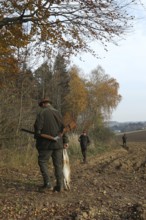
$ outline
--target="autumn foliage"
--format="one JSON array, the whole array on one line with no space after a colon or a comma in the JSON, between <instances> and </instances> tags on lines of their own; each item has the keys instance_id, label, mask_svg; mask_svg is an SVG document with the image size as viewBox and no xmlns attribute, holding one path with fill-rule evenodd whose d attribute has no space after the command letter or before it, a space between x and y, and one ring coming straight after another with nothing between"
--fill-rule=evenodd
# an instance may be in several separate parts
<instances>
[{"instance_id":1,"label":"autumn foliage","mask_svg":"<svg viewBox=\"0 0 146 220\"><path fill-rule=\"evenodd\" d=\"M114 40L124 34L131 25L131 22L133 18L128 12L128 7L137 2L137 0L132 1L130 0L122 1L119 5L119 1L111 1L81 0L77 1L67 0L62 1L60 0L50 0L52 1L44 0L27 0L23 1L12 0L2 1L0 3L0 31L1 29L0 45L1 51L10 53L10 51L19 59L17 52L19 48L19 56L22 48L30 47L33 48L33 54L41 53L43 52L49 55L53 52L56 52L56 48L60 48L65 49L66 55L67 57L71 53L76 53L82 50L93 53L95 56L94 50L91 49L88 43L89 41L94 41L101 42L106 49L108 42L114 42ZM10 59L6 59L10 66L14 62Z\"/></svg>"},{"instance_id":2,"label":"autumn foliage","mask_svg":"<svg viewBox=\"0 0 146 220\"><path fill-rule=\"evenodd\" d=\"M89 42L94 41L102 43L104 48L106 49L108 42L114 42L123 35L131 25L133 18L128 12L128 7L136 3L136 1L127 0L123 1L97 1L93 0L89 1L51 0L53 1L41 0L29 0L23 1L11 0L3 1L0 2L0 85L1 91L0 95L2 107L0 118L0 122L4 128L0 130L3 141L9 132L13 136L17 135L22 125L31 127L36 112L35 111L38 101L41 97L48 96L52 98L53 105L63 114L65 121L70 121L72 118L78 120L79 125L94 128L96 124L110 117L112 110L116 108L122 97L118 93L119 85L117 81L101 71L99 67L90 74L91 78L87 80L82 77L78 67L72 67L65 61L70 60L70 54L77 54L81 51L90 52L95 55L94 50L90 49ZM39 60L45 59L44 63L39 65ZM35 62L39 66L34 66Z\"/></svg>"}]
</instances>

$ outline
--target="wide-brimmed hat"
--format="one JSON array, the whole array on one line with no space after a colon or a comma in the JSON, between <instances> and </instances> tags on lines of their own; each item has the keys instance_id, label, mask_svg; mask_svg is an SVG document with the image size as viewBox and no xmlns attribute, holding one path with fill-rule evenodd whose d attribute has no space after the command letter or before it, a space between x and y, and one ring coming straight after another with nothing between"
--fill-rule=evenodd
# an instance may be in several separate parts
<instances>
[{"instance_id":1,"label":"wide-brimmed hat","mask_svg":"<svg viewBox=\"0 0 146 220\"><path fill-rule=\"evenodd\" d=\"M51 105L51 100L47 98L44 98L40 100L39 105L41 107L43 103L50 103Z\"/></svg>"}]
</instances>

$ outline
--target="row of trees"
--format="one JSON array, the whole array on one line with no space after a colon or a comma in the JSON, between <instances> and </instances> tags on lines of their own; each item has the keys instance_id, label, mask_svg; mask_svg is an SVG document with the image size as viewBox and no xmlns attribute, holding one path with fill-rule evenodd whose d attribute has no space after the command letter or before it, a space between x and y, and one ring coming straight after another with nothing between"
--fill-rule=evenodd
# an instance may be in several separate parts
<instances>
[{"instance_id":1,"label":"row of trees","mask_svg":"<svg viewBox=\"0 0 146 220\"><path fill-rule=\"evenodd\" d=\"M82 78L79 68L75 66L68 68L66 61L62 55L58 54L55 60L53 67L52 67L45 63L36 70L34 74L37 79L39 83L39 87L41 96L47 96L51 97L53 103L60 111L63 115L67 117L67 115L76 119L84 112L85 118L91 118L90 114L91 115L101 115L106 116L110 116L111 111L115 108L120 101L121 97L118 93L119 85L116 80L112 78L104 72L103 68L99 66L91 72L89 80Z\"/></svg>"},{"instance_id":2,"label":"row of trees","mask_svg":"<svg viewBox=\"0 0 146 220\"><path fill-rule=\"evenodd\" d=\"M113 109L117 106L121 99L121 97L118 93L119 85L116 80L105 74L104 70L99 66L91 72L89 80L82 78L79 68L75 66L70 67L63 55L58 54L54 60L53 65L48 62L44 62L40 67L33 72L27 69L25 64L20 73L12 76L11 74L3 79L4 84L1 88L1 112L0 117L1 129L0 133L3 141L21 134L19 132L22 126L33 129L33 125L39 100L43 97L49 97L52 101L53 105L62 113L65 123L67 123L73 119L77 121L78 129L82 128L95 129L100 126L103 122L111 113Z\"/></svg>"},{"instance_id":3,"label":"row of trees","mask_svg":"<svg viewBox=\"0 0 146 220\"><path fill-rule=\"evenodd\" d=\"M0 130L1 138L5 143L11 141L14 136L18 135L22 125L28 127L32 126L36 110L38 100L43 96L50 96L54 104L62 113L66 121L75 118L81 126L95 128L97 119L99 124L116 107L121 98L118 92L119 85L116 80L105 74L103 69L99 67L91 73L91 78L88 80L82 78L79 73L79 69L76 67L69 68L66 58L70 58L70 54L75 54L81 51L90 52L95 55L89 46L88 41L94 40L102 43L105 48L108 42L115 42L116 39L123 35L130 26L134 16L128 15L128 7L140 1L138 0L124 0L126 1L112 0L99 1L93 0L80 0L76 1L68 0L19 0L1 0L0 3L0 99L1 103L0 114ZM35 60L37 55L41 57L46 56L50 61L42 64L35 72L31 70L28 60L33 58ZM58 48L62 53L58 54Z\"/></svg>"}]
</instances>

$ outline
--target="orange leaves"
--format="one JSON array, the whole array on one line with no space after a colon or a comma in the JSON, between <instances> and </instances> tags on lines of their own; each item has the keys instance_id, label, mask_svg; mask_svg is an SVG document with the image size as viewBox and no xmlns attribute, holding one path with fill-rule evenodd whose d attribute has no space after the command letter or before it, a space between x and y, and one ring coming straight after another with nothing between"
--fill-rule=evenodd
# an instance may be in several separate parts
<instances>
[{"instance_id":1,"label":"orange leaves","mask_svg":"<svg viewBox=\"0 0 146 220\"><path fill-rule=\"evenodd\" d=\"M0 40L0 72L1 74L16 73L18 72L18 65L17 61L14 57L13 55L14 51L14 49L9 47L5 44L4 45L2 40L2 43Z\"/></svg>"},{"instance_id":2,"label":"orange leaves","mask_svg":"<svg viewBox=\"0 0 146 220\"><path fill-rule=\"evenodd\" d=\"M10 40L11 45L22 47L28 44L32 38L36 40L37 44L38 45L45 41L48 48L44 50L55 49L56 46L60 46L70 50L73 53L77 52L83 49L94 53L94 52L90 50L88 43L89 38L102 42L105 48L104 41L108 42L113 41L114 36L119 36L125 32L128 26L127 21L131 19L131 16L124 12L123 8L127 9L128 5L124 1L119 5L116 1L112 1L110 4L107 0L103 3L99 1L74 1L74 3L71 1L59 1L54 0L50 1L44 0L36 0L38 1L30 0L23 1L9 0L6 1L2 1L0 9L0 28L7 32ZM27 32L26 28L22 28L28 24L29 31Z\"/></svg>"}]
</instances>

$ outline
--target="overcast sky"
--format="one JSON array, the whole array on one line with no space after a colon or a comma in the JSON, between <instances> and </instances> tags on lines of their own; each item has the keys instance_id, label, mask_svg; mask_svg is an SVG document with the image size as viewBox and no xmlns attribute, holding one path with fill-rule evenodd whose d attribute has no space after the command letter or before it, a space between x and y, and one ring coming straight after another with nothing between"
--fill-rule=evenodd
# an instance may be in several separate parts
<instances>
[{"instance_id":1,"label":"overcast sky","mask_svg":"<svg viewBox=\"0 0 146 220\"><path fill-rule=\"evenodd\" d=\"M108 52L105 52L103 48L96 43L93 44L93 46L101 57L100 59L97 59L90 54L80 54L84 61L80 61L79 57L73 57L73 63L75 64L88 76L92 70L96 68L100 64L105 71L105 73L116 79L120 86L119 92L122 96L122 100L112 115L111 120L120 122L137 121L146 121L146 7L140 12L141 16L143 13L143 20L140 19L135 23L133 31L125 36L125 38L119 42L119 46L112 45L108 45ZM145 1L145 7L146 5L146 0L142 0Z\"/></svg>"}]
</instances>

